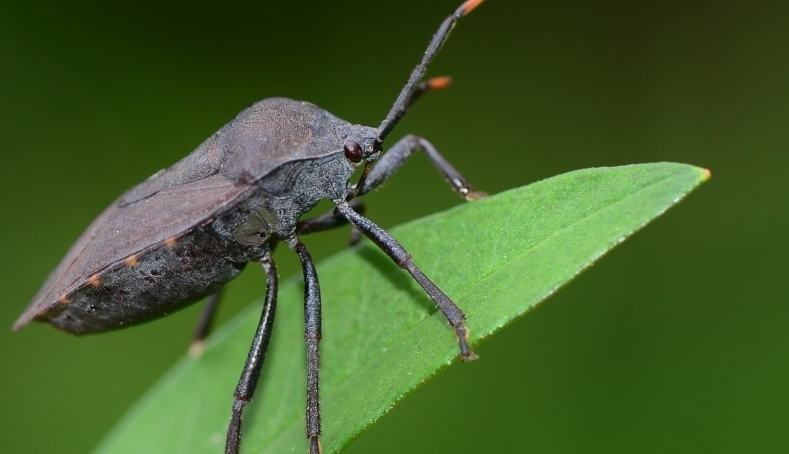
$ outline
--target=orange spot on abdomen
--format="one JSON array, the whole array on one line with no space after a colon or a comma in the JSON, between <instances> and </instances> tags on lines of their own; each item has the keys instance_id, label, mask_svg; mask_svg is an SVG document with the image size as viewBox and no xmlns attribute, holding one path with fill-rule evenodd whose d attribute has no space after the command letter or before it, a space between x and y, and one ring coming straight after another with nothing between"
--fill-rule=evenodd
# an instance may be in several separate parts
<instances>
[{"instance_id":1,"label":"orange spot on abdomen","mask_svg":"<svg viewBox=\"0 0 789 454\"><path fill-rule=\"evenodd\" d=\"M134 267L138 265L138 259L136 255L130 255L125 261L126 265L128 265L130 267Z\"/></svg>"}]
</instances>

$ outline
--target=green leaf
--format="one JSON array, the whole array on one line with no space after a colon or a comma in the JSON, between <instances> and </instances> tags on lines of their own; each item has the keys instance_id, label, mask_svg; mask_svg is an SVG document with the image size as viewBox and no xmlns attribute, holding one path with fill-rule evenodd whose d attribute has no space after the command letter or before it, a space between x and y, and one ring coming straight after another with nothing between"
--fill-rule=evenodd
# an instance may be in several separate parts
<instances>
[{"instance_id":1,"label":"green leaf","mask_svg":"<svg viewBox=\"0 0 789 454\"><path fill-rule=\"evenodd\" d=\"M710 176L706 170L682 164L659 163L576 171L474 202L397 227L390 232L410 251L415 261L465 312L474 344L535 306L619 242L670 207ZM324 339L321 345L321 387L324 449L327 454L337 452L411 390L459 356L454 334L419 287L370 242L324 261L318 268L323 297ZM215 453L222 452L235 387L259 316L259 302L211 337L205 354L199 359L184 358L135 405L95 451L99 453ZM256 396L245 412L243 446L244 453L308 452L304 433L305 359L301 279L299 275L281 285L273 342Z\"/></svg>"}]
</instances>

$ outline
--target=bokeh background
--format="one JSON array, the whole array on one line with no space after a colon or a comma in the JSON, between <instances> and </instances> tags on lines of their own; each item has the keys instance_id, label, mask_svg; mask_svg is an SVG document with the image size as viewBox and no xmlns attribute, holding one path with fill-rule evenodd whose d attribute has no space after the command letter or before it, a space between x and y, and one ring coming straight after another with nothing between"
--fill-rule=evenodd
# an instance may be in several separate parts
<instances>
[{"instance_id":1,"label":"bokeh background","mask_svg":"<svg viewBox=\"0 0 789 454\"><path fill-rule=\"evenodd\" d=\"M534 312L479 345L480 362L454 365L418 390L351 445L347 453L430 452L694 453L789 452L789 314L787 174L789 139L789 3L782 1L558 1L489 0L458 26L429 73L452 76L452 88L423 98L389 139L411 132L426 136L481 189L494 193L579 168L657 161L679 161L711 168L713 180L602 260ZM152 324L99 336L76 338L39 324L12 335L9 327L87 223L124 190L184 155L255 100L276 95L308 100L347 120L375 126L383 118L434 30L460 0L334 1L119 2L30 0L0 3L0 284L0 452L10 453L88 453L123 413L184 352L200 308L196 306ZM370 217L387 227L460 203L424 157L418 155L385 188L367 197ZM219 316L224 321L263 293L263 273L251 266L230 288ZM346 231L306 238L319 259L344 248ZM277 255L283 277L297 272L296 259L284 249Z\"/></svg>"}]
</instances>

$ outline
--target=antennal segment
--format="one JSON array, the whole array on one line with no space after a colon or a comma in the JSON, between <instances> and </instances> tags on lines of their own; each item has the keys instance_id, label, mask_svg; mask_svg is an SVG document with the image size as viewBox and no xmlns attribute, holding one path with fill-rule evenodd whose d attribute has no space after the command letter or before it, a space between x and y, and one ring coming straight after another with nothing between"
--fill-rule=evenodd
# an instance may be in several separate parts
<instances>
[{"instance_id":1,"label":"antennal segment","mask_svg":"<svg viewBox=\"0 0 789 454\"><path fill-rule=\"evenodd\" d=\"M437 78L421 84L420 83L426 71L427 66L433 59L438 52L459 19L473 10L484 0L467 0L451 15L443 22L429 44L421 61L412 72L408 81L401 91L394 104L378 129L378 134L373 144L374 150L380 150L386 137L394 128L407 111L410 106L426 92L432 89L438 89L446 87L449 82L449 78Z\"/></svg>"}]
</instances>

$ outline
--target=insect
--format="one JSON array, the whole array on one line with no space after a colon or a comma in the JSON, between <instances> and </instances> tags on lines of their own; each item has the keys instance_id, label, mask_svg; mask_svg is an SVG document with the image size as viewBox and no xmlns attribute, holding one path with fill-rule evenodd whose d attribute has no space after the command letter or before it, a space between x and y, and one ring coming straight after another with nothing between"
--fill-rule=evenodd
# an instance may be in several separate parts
<instances>
[{"instance_id":1,"label":"insect","mask_svg":"<svg viewBox=\"0 0 789 454\"><path fill-rule=\"evenodd\" d=\"M71 333L84 334L120 328L155 319L208 296L212 296L197 326L194 345L198 345L205 336L222 286L239 274L248 262L258 262L267 274L267 289L261 318L235 392L226 442L226 453L239 453L243 408L253 397L271 335L277 299L278 278L272 254L277 244L284 241L299 257L304 275L305 337L307 348L307 394L306 427L310 454L320 454L319 369L319 342L321 338L321 302L318 278L313 261L298 236L351 223L355 237L363 233L421 285L445 317L456 336L463 360L477 358L467 343L468 331L462 310L417 268L410 255L394 238L363 215L364 206L356 197L366 194L388 179L416 151L423 150L459 195L470 201L483 197L426 139L409 134L383 153L383 142L414 102L428 91L445 87L450 81L443 77L422 81L424 72L459 19L479 5L483 0L467 0L443 22L379 128L351 124L309 103L282 98L266 98L243 111L181 161L157 173L121 196L86 229L14 325L16 331L33 320L46 322ZM333 201L337 207L321 216L304 220L299 219L324 198ZM355 170L363 165L358 183L350 184Z\"/></svg>"}]
</instances>

